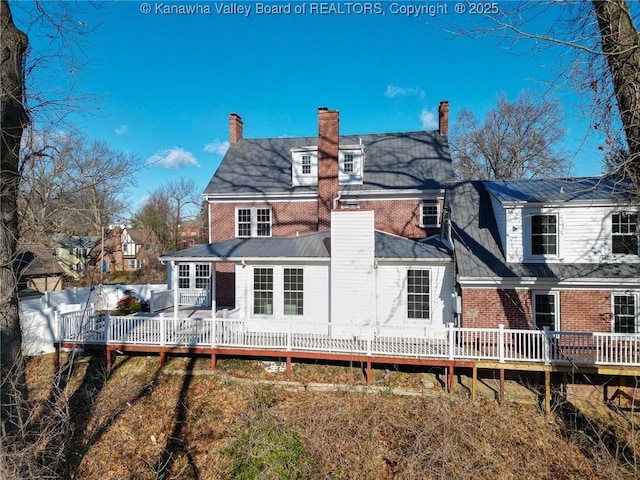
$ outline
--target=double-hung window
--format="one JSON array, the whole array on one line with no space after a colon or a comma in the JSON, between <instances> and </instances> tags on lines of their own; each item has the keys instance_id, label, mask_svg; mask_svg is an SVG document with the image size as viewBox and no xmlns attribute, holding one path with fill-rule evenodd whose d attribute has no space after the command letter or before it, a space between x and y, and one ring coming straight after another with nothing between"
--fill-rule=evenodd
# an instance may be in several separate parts
<instances>
[{"instance_id":1,"label":"double-hung window","mask_svg":"<svg viewBox=\"0 0 640 480\"><path fill-rule=\"evenodd\" d=\"M407 310L409 319L430 319L430 291L429 270L420 269L418 270L407 270Z\"/></svg>"},{"instance_id":2,"label":"double-hung window","mask_svg":"<svg viewBox=\"0 0 640 480\"><path fill-rule=\"evenodd\" d=\"M539 214L541 215L532 215L531 220L531 251L532 255L545 255L554 256L558 254L558 219L557 215Z\"/></svg>"},{"instance_id":3,"label":"double-hung window","mask_svg":"<svg viewBox=\"0 0 640 480\"><path fill-rule=\"evenodd\" d=\"M195 288L208 288L210 281L210 264L195 264Z\"/></svg>"},{"instance_id":4,"label":"double-hung window","mask_svg":"<svg viewBox=\"0 0 640 480\"><path fill-rule=\"evenodd\" d=\"M558 330L559 326L559 301L557 292L546 292L544 293L533 293L533 318L536 328L541 329L547 327L552 331Z\"/></svg>"},{"instance_id":5,"label":"double-hung window","mask_svg":"<svg viewBox=\"0 0 640 480\"><path fill-rule=\"evenodd\" d=\"M345 153L343 159L343 169L344 173L349 174L353 174L355 170L354 161L354 154L352 153Z\"/></svg>"},{"instance_id":6,"label":"double-hung window","mask_svg":"<svg viewBox=\"0 0 640 480\"><path fill-rule=\"evenodd\" d=\"M255 268L253 272L253 314L258 315L273 315L273 268Z\"/></svg>"},{"instance_id":7,"label":"double-hung window","mask_svg":"<svg viewBox=\"0 0 640 480\"><path fill-rule=\"evenodd\" d=\"M638 213L620 212L612 215L612 252L615 254L625 254L638 255Z\"/></svg>"},{"instance_id":8,"label":"double-hung window","mask_svg":"<svg viewBox=\"0 0 640 480\"><path fill-rule=\"evenodd\" d=\"M613 294L613 327L615 333L634 333L638 332L638 323L636 295L630 294Z\"/></svg>"},{"instance_id":9,"label":"double-hung window","mask_svg":"<svg viewBox=\"0 0 640 480\"><path fill-rule=\"evenodd\" d=\"M283 273L283 278L284 310L284 315L303 315L304 311L304 289L303 268L284 268Z\"/></svg>"},{"instance_id":10,"label":"double-hung window","mask_svg":"<svg viewBox=\"0 0 640 480\"><path fill-rule=\"evenodd\" d=\"M190 288L190 264L178 264L178 288L182 289L186 289Z\"/></svg>"},{"instance_id":11,"label":"double-hung window","mask_svg":"<svg viewBox=\"0 0 640 480\"><path fill-rule=\"evenodd\" d=\"M236 208L236 237L267 237L271 236L271 209L268 207L252 207L248 208Z\"/></svg>"},{"instance_id":12,"label":"double-hung window","mask_svg":"<svg viewBox=\"0 0 640 480\"><path fill-rule=\"evenodd\" d=\"M440 224L440 218L439 203L425 203L420 206L420 227L438 227Z\"/></svg>"},{"instance_id":13,"label":"double-hung window","mask_svg":"<svg viewBox=\"0 0 640 480\"><path fill-rule=\"evenodd\" d=\"M311 155L307 154L303 154L301 158L302 174L305 175L310 175L311 173Z\"/></svg>"}]
</instances>

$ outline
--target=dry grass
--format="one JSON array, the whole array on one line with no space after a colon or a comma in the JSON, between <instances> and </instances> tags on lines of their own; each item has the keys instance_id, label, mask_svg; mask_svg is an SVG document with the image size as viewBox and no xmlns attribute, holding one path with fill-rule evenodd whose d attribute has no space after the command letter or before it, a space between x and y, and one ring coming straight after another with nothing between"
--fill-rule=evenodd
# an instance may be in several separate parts
<instances>
[{"instance_id":1,"label":"dry grass","mask_svg":"<svg viewBox=\"0 0 640 480\"><path fill-rule=\"evenodd\" d=\"M63 477L90 479L211 479L244 478L393 479L485 478L490 479L552 479L631 478L637 473L632 461L625 461L595 436L572 428L560 417L545 418L536 408L513 405L498 406L494 401L471 402L465 395L440 394L437 384L429 396L401 397L386 393L368 395L346 391L327 393L289 393L267 386L254 386L227 381L230 375L259 379L283 379L285 374L267 374L259 362L221 360L219 372L210 372L208 359L171 358L164 371L202 371L205 375L166 375L159 369L157 357L119 357L108 379L99 360L85 357L77 360L64 390L73 428L67 443ZM292 381L364 384L360 368L319 365L295 366ZM29 365L30 394L36 404L50 397L51 357L34 358ZM637 437L635 425L614 412L610 414L619 422L615 435L628 450L635 452ZM420 375L395 372L388 379L392 385L420 384ZM591 425L598 433L611 426L612 419ZM374 378L381 378L385 372L377 371Z\"/></svg>"}]
</instances>

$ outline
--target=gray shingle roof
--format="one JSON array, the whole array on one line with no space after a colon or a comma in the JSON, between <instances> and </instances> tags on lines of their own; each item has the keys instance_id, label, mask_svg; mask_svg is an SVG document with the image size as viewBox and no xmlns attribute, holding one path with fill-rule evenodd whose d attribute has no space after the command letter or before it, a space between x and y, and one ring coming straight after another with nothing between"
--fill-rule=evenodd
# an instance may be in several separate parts
<instances>
[{"instance_id":1,"label":"gray shingle roof","mask_svg":"<svg viewBox=\"0 0 640 480\"><path fill-rule=\"evenodd\" d=\"M18 246L15 261L15 266L20 275L25 277L34 276L55 276L64 274L64 271L51 252L49 248L39 244L23 244Z\"/></svg>"},{"instance_id":2,"label":"gray shingle roof","mask_svg":"<svg viewBox=\"0 0 640 480\"><path fill-rule=\"evenodd\" d=\"M355 145L362 142L365 148L364 184L341 187L347 190L415 189L422 190L443 188L444 184L453 179L453 170L446 136L440 135L436 132L417 131L419 132L392 133L340 136L340 145ZM222 162L205 190L204 194L243 194L258 193L315 192L317 187L291 187L291 149L317 145L317 137L293 137L291 138L243 139L231 145Z\"/></svg>"},{"instance_id":3,"label":"gray shingle roof","mask_svg":"<svg viewBox=\"0 0 640 480\"><path fill-rule=\"evenodd\" d=\"M199 245L163 255L159 260L194 261L199 258L204 261L216 259L241 260L245 258L272 258L309 259L330 258L330 233L326 231L293 237L251 238L238 238L213 244ZM450 254L444 245L433 239L426 241L418 242L382 232L376 230L374 239L375 245L375 257L389 259L399 258L404 259L450 259Z\"/></svg>"},{"instance_id":4,"label":"gray shingle roof","mask_svg":"<svg viewBox=\"0 0 640 480\"><path fill-rule=\"evenodd\" d=\"M554 279L558 280L599 278L597 279L640 278L640 264L621 263L617 264L607 264L507 263L501 247L496 222L494 217L488 192L479 181L458 183L448 188L445 199L446 206L450 208L457 273L459 277L515 279L519 277Z\"/></svg>"},{"instance_id":5,"label":"gray shingle roof","mask_svg":"<svg viewBox=\"0 0 640 480\"><path fill-rule=\"evenodd\" d=\"M519 202L548 203L546 202L571 201L616 200L623 200L629 198L631 185L629 181L608 177L589 177L585 178L553 179L539 179L504 181L487 181L483 182L486 189L502 203Z\"/></svg>"}]
</instances>

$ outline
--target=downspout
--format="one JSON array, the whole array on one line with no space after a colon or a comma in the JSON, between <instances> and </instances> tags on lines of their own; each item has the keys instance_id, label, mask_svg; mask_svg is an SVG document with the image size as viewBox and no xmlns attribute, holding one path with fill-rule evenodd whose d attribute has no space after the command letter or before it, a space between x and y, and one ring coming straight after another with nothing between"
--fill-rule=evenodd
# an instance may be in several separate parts
<instances>
[{"instance_id":1,"label":"downspout","mask_svg":"<svg viewBox=\"0 0 640 480\"><path fill-rule=\"evenodd\" d=\"M335 210L337 209L337 205L341 198L342 197L340 193L339 192L338 196L333 199L333 210Z\"/></svg>"}]
</instances>

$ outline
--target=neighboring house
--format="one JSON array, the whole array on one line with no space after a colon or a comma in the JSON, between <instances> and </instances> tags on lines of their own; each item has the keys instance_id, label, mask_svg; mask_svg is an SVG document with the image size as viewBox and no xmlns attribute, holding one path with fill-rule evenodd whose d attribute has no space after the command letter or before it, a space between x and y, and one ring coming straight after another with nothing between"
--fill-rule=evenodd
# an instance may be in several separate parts
<instances>
[{"instance_id":1,"label":"neighboring house","mask_svg":"<svg viewBox=\"0 0 640 480\"><path fill-rule=\"evenodd\" d=\"M629 183L608 178L575 178L564 180L481 181L456 184L447 190L445 213L444 238L452 238L458 292L461 297L461 326L494 328L501 323L507 328L548 328L552 330L633 333L640 332L640 262L638 236L639 203L632 202Z\"/></svg>"},{"instance_id":2,"label":"neighboring house","mask_svg":"<svg viewBox=\"0 0 640 480\"><path fill-rule=\"evenodd\" d=\"M170 263L169 278L178 302L182 292L209 287L215 292L216 284L209 284L210 273L214 271L217 262L231 262L236 268L236 308L228 317L247 319L247 327L253 331L287 331L292 328L298 333L325 333L330 327L332 335L350 337L363 335L363 329L381 335L428 335L437 329L442 335L444 326L452 320L453 264L449 250L438 240L434 238L418 242L374 229L374 210L336 210L331 213L331 229L287 238L238 238L182 250L163 256L161 260ZM195 265L196 276L191 275L190 264Z\"/></svg>"},{"instance_id":3,"label":"neighboring house","mask_svg":"<svg viewBox=\"0 0 640 480\"><path fill-rule=\"evenodd\" d=\"M206 238L203 239L202 233L200 228L197 223L192 221L190 222L185 222L179 229L179 248L184 249L194 245L206 242Z\"/></svg>"},{"instance_id":4,"label":"neighboring house","mask_svg":"<svg viewBox=\"0 0 640 480\"><path fill-rule=\"evenodd\" d=\"M90 252L91 263L106 272L139 270L158 258L159 252L157 237L151 229L142 228L118 227L107 231Z\"/></svg>"},{"instance_id":5,"label":"neighboring house","mask_svg":"<svg viewBox=\"0 0 640 480\"><path fill-rule=\"evenodd\" d=\"M375 229L411 239L420 239L438 233L445 185L454 178L448 143L449 102L441 102L439 112L439 130L393 133L342 135L339 128L339 112L323 108L318 109L318 136L253 139L244 139L242 119L235 113L230 116L230 147L203 194L209 205L209 242L214 243L239 238L267 237L288 237L329 230L331 226L331 211L350 208L375 211ZM222 263L217 266L217 301L219 305L235 306L235 265ZM190 275L196 277L196 266L192 264Z\"/></svg>"},{"instance_id":6,"label":"neighboring house","mask_svg":"<svg viewBox=\"0 0 640 480\"><path fill-rule=\"evenodd\" d=\"M86 272L88 258L91 251L100 237L98 236L74 236L60 235L54 245L55 256L68 277L78 278Z\"/></svg>"},{"instance_id":7,"label":"neighboring house","mask_svg":"<svg viewBox=\"0 0 640 480\"><path fill-rule=\"evenodd\" d=\"M28 289L34 291L42 292L53 291L59 291L63 289L63 285L64 271L51 252L49 248L39 244L23 244L18 246L15 263L16 271L18 275L18 286L20 290Z\"/></svg>"}]
</instances>

